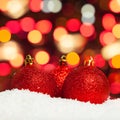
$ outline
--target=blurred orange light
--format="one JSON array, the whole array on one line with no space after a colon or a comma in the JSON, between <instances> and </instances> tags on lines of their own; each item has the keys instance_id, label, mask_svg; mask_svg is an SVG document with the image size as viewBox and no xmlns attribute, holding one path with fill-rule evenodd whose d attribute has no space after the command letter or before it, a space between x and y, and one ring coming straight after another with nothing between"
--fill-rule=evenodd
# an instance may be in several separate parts
<instances>
[{"instance_id":1,"label":"blurred orange light","mask_svg":"<svg viewBox=\"0 0 120 120\"><path fill-rule=\"evenodd\" d=\"M0 41L3 42L8 42L11 38L11 34L9 30L7 29L1 29L0 32Z\"/></svg>"},{"instance_id":2,"label":"blurred orange light","mask_svg":"<svg viewBox=\"0 0 120 120\"><path fill-rule=\"evenodd\" d=\"M72 66L76 66L80 63L80 59L79 55L75 52L71 52L69 53L68 53L66 57L67 63L68 65Z\"/></svg>"},{"instance_id":3,"label":"blurred orange light","mask_svg":"<svg viewBox=\"0 0 120 120\"><path fill-rule=\"evenodd\" d=\"M93 25L91 24L81 24L80 29L80 33L85 37L92 37L90 36L94 35L95 31L95 29Z\"/></svg>"},{"instance_id":4,"label":"blurred orange light","mask_svg":"<svg viewBox=\"0 0 120 120\"><path fill-rule=\"evenodd\" d=\"M7 4L9 0L0 0L0 8L2 11L6 11L7 9Z\"/></svg>"},{"instance_id":5,"label":"blurred orange light","mask_svg":"<svg viewBox=\"0 0 120 120\"><path fill-rule=\"evenodd\" d=\"M106 45L110 44L116 41L116 40L115 36L110 32L104 31L100 33L100 41L101 45L105 46Z\"/></svg>"},{"instance_id":6,"label":"blurred orange light","mask_svg":"<svg viewBox=\"0 0 120 120\"><path fill-rule=\"evenodd\" d=\"M9 75L11 71L11 66L7 63L4 62L0 63L0 76L5 76Z\"/></svg>"},{"instance_id":7,"label":"blurred orange light","mask_svg":"<svg viewBox=\"0 0 120 120\"><path fill-rule=\"evenodd\" d=\"M41 42L42 40L42 33L41 35L40 31L36 30L33 30L29 32L27 37L29 42L33 44L37 44Z\"/></svg>"},{"instance_id":8,"label":"blurred orange light","mask_svg":"<svg viewBox=\"0 0 120 120\"><path fill-rule=\"evenodd\" d=\"M23 31L28 32L34 29L35 24L35 20L31 17L25 17L20 20L20 25Z\"/></svg>"},{"instance_id":9,"label":"blurred orange light","mask_svg":"<svg viewBox=\"0 0 120 120\"><path fill-rule=\"evenodd\" d=\"M63 27L59 27L55 28L53 35L54 39L54 40L58 41L62 38L61 37L68 34L67 30Z\"/></svg>"},{"instance_id":10,"label":"blurred orange light","mask_svg":"<svg viewBox=\"0 0 120 120\"><path fill-rule=\"evenodd\" d=\"M49 52L43 51L38 51L35 55L35 59L38 64L43 65L48 63L50 59L50 57L48 53Z\"/></svg>"},{"instance_id":11,"label":"blurred orange light","mask_svg":"<svg viewBox=\"0 0 120 120\"><path fill-rule=\"evenodd\" d=\"M114 56L111 60L111 63L113 67L114 68L118 68L116 69L120 68L120 55L118 55Z\"/></svg>"},{"instance_id":12,"label":"blurred orange light","mask_svg":"<svg viewBox=\"0 0 120 120\"><path fill-rule=\"evenodd\" d=\"M35 28L41 32L42 34L46 34L50 32L52 28L52 23L48 20L41 20L37 22L35 26Z\"/></svg>"},{"instance_id":13,"label":"blurred orange light","mask_svg":"<svg viewBox=\"0 0 120 120\"><path fill-rule=\"evenodd\" d=\"M33 12L40 12L41 8L42 0L30 0L29 5L30 10Z\"/></svg>"},{"instance_id":14,"label":"blurred orange light","mask_svg":"<svg viewBox=\"0 0 120 120\"><path fill-rule=\"evenodd\" d=\"M116 23L115 16L111 14L105 14L102 19L102 24L104 28L104 29L108 30L112 30L113 27Z\"/></svg>"}]
</instances>

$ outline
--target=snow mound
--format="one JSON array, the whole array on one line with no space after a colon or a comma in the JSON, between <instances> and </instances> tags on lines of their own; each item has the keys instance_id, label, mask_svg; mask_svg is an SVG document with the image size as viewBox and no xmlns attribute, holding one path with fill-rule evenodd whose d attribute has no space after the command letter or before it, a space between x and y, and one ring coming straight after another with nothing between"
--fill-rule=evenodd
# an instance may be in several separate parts
<instances>
[{"instance_id":1,"label":"snow mound","mask_svg":"<svg viewBox=\"0 0 120 120\"><path fill-rule=\"evenodd\" d=\"M89 102L86 103L75 100L66 99L58 98L52 98L48 95L43 94L41 93L31 92L28 90L21 90L15 89L13 90L9 90L1 92L0 93L0 120L120 120L120 99L110 100L108 100L102 104L97 104L97 105L89 103Z\"/></svg>"}]
</instances>

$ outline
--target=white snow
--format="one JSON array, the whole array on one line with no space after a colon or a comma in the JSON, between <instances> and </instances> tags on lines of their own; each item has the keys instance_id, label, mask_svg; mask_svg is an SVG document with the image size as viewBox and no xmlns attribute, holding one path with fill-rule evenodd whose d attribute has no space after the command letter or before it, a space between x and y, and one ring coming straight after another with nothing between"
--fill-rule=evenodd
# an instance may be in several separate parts
<instances>
[{"instance_id":1,"label":"white snow","mask_svg":"<svg viewBox=\"0 0 120 120\"><path fill-rule=\"evenodd\" d=\"M89 103L90 102L86 103L75 100L66 99L58 98L51 98L50 96L42 94L42 93L31 92L28 90L20 90L14 89L16 90L9 90L1 92L0 93L0 120L120 120L120 99L108 100L102 104L97 104L97 105Z\"/></svg>"}]
</instances>

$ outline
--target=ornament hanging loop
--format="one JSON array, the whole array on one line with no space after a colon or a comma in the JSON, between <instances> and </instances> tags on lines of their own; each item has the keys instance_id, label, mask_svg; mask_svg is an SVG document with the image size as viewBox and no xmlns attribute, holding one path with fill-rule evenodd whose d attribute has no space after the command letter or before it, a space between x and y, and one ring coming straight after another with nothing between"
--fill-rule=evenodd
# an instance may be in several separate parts
<instances>
[{"instance_id":1,"label":"ornament hanging loop","mask_svg":"<svg viewBox=\"0 0 120 120\"><path fill-rule=\"evenodd\" d=\"M59 61L60 65L64 65L62 64L66 65L67 63L66 59L66 55L63 55L61 56Z\"/></svg>"},{"instance_id":2,"label":"ornament hanging loop","mask_svg":"<svg viewBox=\"0 0 120 120\"><path fill-rule=\"evenodd\" d=\"M92 56L90 56L86 58L84 62L84 66L95 66L94 60Z\"/></svg>"},{"instance_id":3,"label":"ornament hanging loop","mask_svg":"<svg viewBox=\"0 0 120 120\"><path fill-rule=\"evenodd\" d=\"M28 54L25 59L25 66L28 65L33 65L34 61L34 57L33 59L32 56Z\"/></svg>"}]
</instances>

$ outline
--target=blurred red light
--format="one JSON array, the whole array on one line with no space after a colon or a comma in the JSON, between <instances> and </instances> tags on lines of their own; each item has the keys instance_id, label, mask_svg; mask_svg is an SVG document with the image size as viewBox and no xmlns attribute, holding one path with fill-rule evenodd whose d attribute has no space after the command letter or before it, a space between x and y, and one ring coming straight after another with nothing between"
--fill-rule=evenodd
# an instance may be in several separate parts
<instances>
[{"instance_id":1,"label":"blurred red light","mask_svg":"<svg viewBox=\"0 0 120 120\"><path fill-rule=\"evenodd\" d=\"M30 10L33 12L40 12L41 8L42 0L30 0L29 5Z\"/></svg>"},{"instance_id":2,"label":"blurred red light","mask_svg":"<svg viewBox=\"0 0 120 120\"><path fill-rule=\"evenodd\" d=\"M31 17L24 17L24 18L20 20L20 24L23 31L28 32L34 29L35 23L34 19Z\"/></svg>"},{"instance_id":3,"label":"blurred red light","mask_svg":"<svg viewBox=\"0 0 120 120\"><path fill-rule=\"evenodd\" d=\"M15 34L19 32L20 32L21 28L19 22L16 20L11 20L6 23L6 27L10 30L11 33ZM13 26L14 26L14 27L13 28Z\"/></svg>"},{"instance_id":4,"label":"blurred red light","mask_svg":"<svg viewBox=\"0 0 120 120\"><path fill-rule=\"evenodd\" d=\"M100 68L104 67L106 62L105 61L103 58L101 54L97 54L96 56L95 54L94 61L96 66Z\"/></svg>"},{"instance_id":5,"label":"blurred red light","mask_svg":"<svg viewBox=\"0 0 120 120\"><path fill-rule=\"evenodd\" d=\"M42 34L46 34L50 32L52 28L52 23L48 20L41 20L37 22L35 26L35 28L41 32Z\"/></svg>"},{"instance_id":6,"label":"blurred red light","mask_svg":"<svg viewBox=\"0 0 120 120\"><path fill-rule=\"evenodd\" d=\"M85 37L92 37L90 36L94 35L95 31L95 29L93 25L91 24L81 24L80 29L80 33Z\"/></svg>"},{"instance_id":7,"label":"blurred red light","mask_svg":"<svg viewBox=\"0 0 120 120\"><path fill-rule=\"evenodd\" d=\"M1 64L0 62L0 76L6 76L10 74L11 70L11 66L7 63L2 62Z\"/></svg>"},{"instance_id":8,"label":"blurred red light","mask_svg":"<svg viewBox=\"0 0 120 120\"><path fill-rule=\"evenodd\" d=\"M114 72L111 72L108 76L108 77L110 84L114 82L119 82L120 84L120 72L116 72L118 71Z\"/></svg>"},{"instance_id":9,"label":"blurred red light","mask_svg":"<svg viewBox=\"0 0 120 120\"><path fill-rule=\"evenodd\" d=\"M80 27L80 23L81 24L79 20L75 18L71 18L73 19L68 20L66 24L66 28L70 31L73 32L75 32L79 31Z\"/></svg>"},{"instance_id":10,"label":"blurred red light","mask_svg":"<svg viewBox=\"0 0 120 120\"><path fill-rule=\"evenodd\" d=\"M116 21L114 15L110 14L105 14L102 19L102 24L104 28L105 29L111 31L113 27L116 23Z\"/></svg>"},{"instance_id":11,"label":"blurred red light","mask_svg":"<svg viewBox=\"0 0 120 120\"><path fill-rule=\"evenodd\" d=\"M113 94L119 94L120 92L120 71L113 71L115 72L111 72L108 76L108 79L110 83L110 92Z\"/></svg>"},{"instance_id":12,"label":"blurred red light","mask_svg":"<svg viewBox=\"0 0 120 120\"><path fill-rule=\"evenodd\" d=\"M112 33L107 31L104 31L100 33L100 42L102 46L104 46L112 43L116 41L116 39Z\"/></svg>"},{"instance_id":13,"label":"blurred red light","mask_svg":"<svg viewBox=\"0 0 120 120\"><path fill-rule=\"evenodd\" d=\"M120 83L115 83L117 82L113 83L110 85L110 92L113 94L119 94L120 92Z\"/></svg>"}]
</instances>

